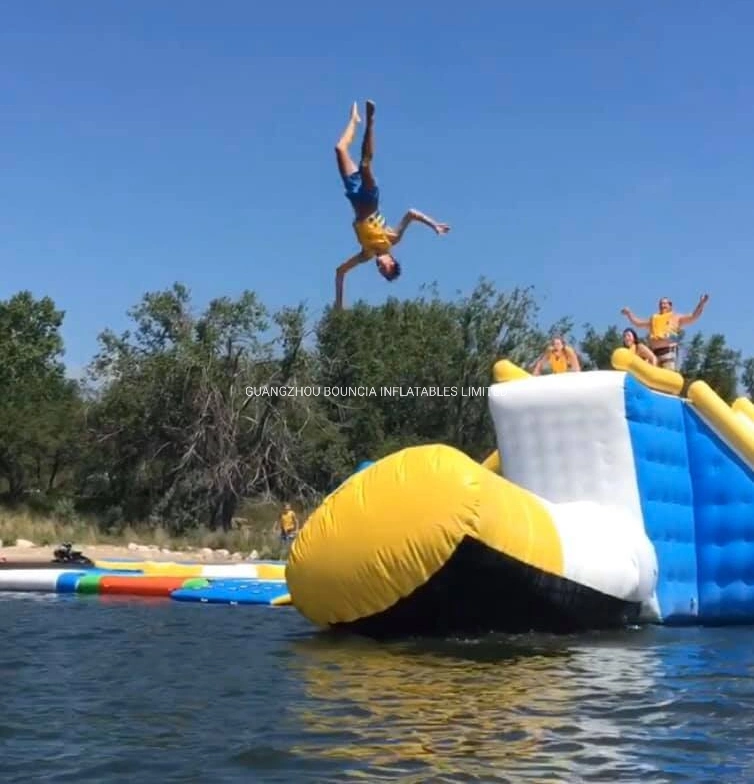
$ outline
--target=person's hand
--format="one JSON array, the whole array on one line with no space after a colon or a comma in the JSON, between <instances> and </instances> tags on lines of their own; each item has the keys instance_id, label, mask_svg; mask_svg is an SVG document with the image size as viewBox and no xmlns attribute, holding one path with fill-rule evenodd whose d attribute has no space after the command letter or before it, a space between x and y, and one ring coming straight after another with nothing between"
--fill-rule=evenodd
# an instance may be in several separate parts
<instances>
[{"instance_id":1,"label":"person's hand","mask_svg":"<svg viewBox=\"0 0 754 784\"><path fill-rule=\"evenodd\" d=\"M620 311L622 315L627 316L629 315L630 311L628 307L624 307Z\"/></svg>"},{"instance_id":2,"label":"person's hand","mask_svg":"<svg viewBox=\"0 0 754 784\"><path fill-rule=\"evenodd\" d=\"M700 298L700 304L704 305L705 304L706 304L709 299L709 295L705 293Z\"/></svg>"},{"instance_id":3,"label":"person's hand","mask_svg":"<svg viewBox=\"0 0 754 784\"><path fill-rule=\"evenodd\" d=\"M450 226L446 224L442 223L434 223L433 228L438 235L442 235L447 234L450 230Z\"/></svg>"}]
</instances>

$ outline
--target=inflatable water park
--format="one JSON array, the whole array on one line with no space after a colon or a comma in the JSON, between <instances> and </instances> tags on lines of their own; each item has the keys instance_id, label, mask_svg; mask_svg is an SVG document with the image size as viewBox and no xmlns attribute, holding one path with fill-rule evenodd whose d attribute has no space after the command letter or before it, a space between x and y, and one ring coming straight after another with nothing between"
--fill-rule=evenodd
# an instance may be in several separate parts
<instances>
[{"instance_id":1,"label":"inflatable water park","mask_svg":"<svg viewBox=\"0 0 754 784\"><path fill-rule=\"evenodd\" d=\"M0 590L161 597L184 602L293 607L315 626L376 637L530 632L566 633L647 624L737 624L754 622L754 404L743 396L729 406L703 381L688 383L679 373L652 366L624 347L613 352L613 369L533 376L504 358L495 364L487 401L497 447L482 463L446 444L408 447L375 461L365 461L309 516L292 545L288 560L223 564L105 561L27 565L0 563Z\"/></svg>"},{"instance_id":2,"label":"inflatable water park","mask_svg":"<svg viewBox=\"0 0 754 784\"><path fill-rule=\"evenodd\" d=\"M677 372L652 366L624 347L613 352L612 369L534 377L505 359L495 364L487 401L498 448L481 464L451 446L436 444L406 448L363 467L329 495L304 525L291 550L285 574L293 605L316 626L346 629L373 637L535 631L564 633L641 624L729 624L754 622L754 405L745 397L728 406L704 381L687 382Z\"/></svg>"}]
</instances>

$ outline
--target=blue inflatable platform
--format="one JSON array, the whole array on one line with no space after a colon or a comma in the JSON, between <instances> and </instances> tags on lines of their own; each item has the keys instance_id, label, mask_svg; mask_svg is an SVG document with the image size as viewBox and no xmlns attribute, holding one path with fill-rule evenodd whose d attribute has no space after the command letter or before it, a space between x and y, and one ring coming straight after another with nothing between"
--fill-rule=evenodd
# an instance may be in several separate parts
<instances>
[{"instance_id":1,"label":"blue inflatable platform","mask_svg":"<svg viewBox=\"0 0 754 784\"><path fill-rule=\"evenodd\" d=\"M171 593L171 598L178 601L232 605L269 605L277 606L290 604L290 597L286 581L278 581L251 579L222 579L211 581L209 585L193 588L189 587L176 590Z\"/></svg>"}]
</instances>

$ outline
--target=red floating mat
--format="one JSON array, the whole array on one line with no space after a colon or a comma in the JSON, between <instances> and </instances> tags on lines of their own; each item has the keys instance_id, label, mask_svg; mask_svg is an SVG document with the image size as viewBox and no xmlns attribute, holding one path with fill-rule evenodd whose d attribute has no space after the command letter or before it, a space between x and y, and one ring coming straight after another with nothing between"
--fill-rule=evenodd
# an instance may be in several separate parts
<instances>
[{"instance_id":1,"label":"red floating mat","mask_svg":"<svg viewBox=\"0 0 754 784\"><path fill-rule=\"evenodd\" d=\"M113 575L100 577L98 593L105 595L159 596L168 597L174 591L182 587L187 582L187 577L180 577L140 575Z\"/></svg>"}]
</instances>

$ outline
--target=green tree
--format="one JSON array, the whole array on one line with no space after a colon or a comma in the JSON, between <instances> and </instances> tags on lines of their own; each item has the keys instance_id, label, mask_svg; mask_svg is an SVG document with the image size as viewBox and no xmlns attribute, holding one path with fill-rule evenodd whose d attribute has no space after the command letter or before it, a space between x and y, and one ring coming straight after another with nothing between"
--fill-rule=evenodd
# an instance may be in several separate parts
<instances>
[{"instance_id":1,"label":"green tree","mask_svg":"<svg viewBox=\"0 0 754 784\"><path fill-rule=\"evenodd\" d=\"M303 308L286 308L270 316L253 292L243 292L237 299L215 298L199 317L191 313L189 291L178 283L170 290L146 295L138 306L129 312L136 328L119 336L107 331L100 337L101 349L92 366L92 376L101 389L92 419L95 461L106 468L102 502L122 507L127 520L153 519L178 532L204 521L211 526L228 528L241 500L246 496L290 493L300 497L317 495L309 480L313 472L302 469L298 455L305 453L304 437L313 438L318 427L336 441L316 398L247 394L247 390L286 388L307 378L309 361L304 349L305 315Z\"/></svg>"},{"instance_id":2,"label":"green tree","mask_svg":"<svg viewBox=\"0 0 754 784\"><path fill-rule=\"evenodd\" d=\"M754 358L747 358L743 364L741 380L745 393L749 398L750 400L754 400Z\"/></svg>"},{"instance_id":3,"label":"green tree","mask_svg":"<svg viewBox=\"0 0 754 784\"><path fill-rule=\"evenodd\" d=\"M4 480L10 501L18 501L32 484L39 491L53 489L61 474L70 468L81 433L83 405L77 384L66 379L62 361L63 343L60 330L65 316L48 296L37 300L29 291L23 291L0 303L0 477Z\"/></svg>"},{"instance_id":4,"label":"green tree","mask_svg":"<svg viewBox=\"0 0 754 784\"><path fill-rule=\"evenodd\" d=\"M580 346L583 357L582 370L589 370L599 369L604 370L612 369L611 357L614 351L622 346L622 331L615 325L609 326L603 333L599 333L591 324L584 325L585 331Z\"/></svg>"},{"instance_id":5,"label":"green tree","mask_svg":"<svg viewBox=\"0 0 754 784\"><path fill-rule=\"evenodd\" d=\"M703 380L727 402L731 404L738 394L738 374L741 363L741 353L729 347L723 334L713 334L706 340L702 333L697 333L686 346L680 370L685 379L690 382L699 379Z\"/></svg>"},{"instance_id":6,"label":"green tree","mask_svg":"<svg viewBox=\"0 0 754 784\"><path fill-rule=\"evenodd\" d=\"M530 365L542 349L547 336L536 324L537 308L531 291L517 289L510 293L498 293L490 283L482 279L470 295L449 302L441 299L434 286L427 288L419 298L404 301L390 300L376 308L357 301L349 311L328 311L317 326L317 350L321 385L343 389L360 386L377 391L376 396L354 396L332 402L328 413L346 436L350 453L357 459L379 457L409 444L443 441L480 458L494 445L494 434L488 411L486 396L494 363L504 356L521 365ZM481 396L472 393L481 389Z\"/></svg>"},{"instance_id":7,"label":"green tree","mask_svg":"<svg viewBox=\"0 0 754 784\"><path fill-rule=\"evenodd\" d=\"M409 445L437 442L452 444L478 460L488 454L495 442L486 394L495 362L503 357L529 369L554 333L570 338L572 320L563 317L546 329L539 325L539 310L531 288L501 292L482 278L470 294L443 300L433 285L411 300L390 299L376 308L359 301L346 311L329 310L312 326L302 305L269 312L252 291L212 300L200 313L194 313L189 290L178 282L168 290L148 293L129 311L130 327L120 335L105 329L85 386L65 378L61 329L64 316L52 300L21 292L0 305L0 490L15 501L35 490L47 495L76 494L78 502L102 513L104 520L161 523L176 533L201 523L227 529L243 499L317 501L346 478L360 459L379 457ZM727 345L723 335L696 335L683 346L681 371L688 380L704 379L729 403L737 396L737 380L754 397L754 357L742 362L740 353ZM587 323L578 347L584 369L610 369L612 352L621 344L621 331L612 324L603 333Z\"/></svg>"}]
</instances>

